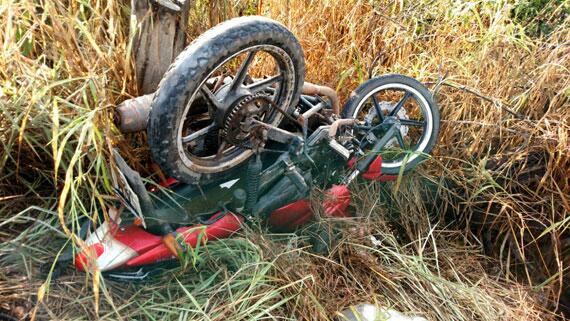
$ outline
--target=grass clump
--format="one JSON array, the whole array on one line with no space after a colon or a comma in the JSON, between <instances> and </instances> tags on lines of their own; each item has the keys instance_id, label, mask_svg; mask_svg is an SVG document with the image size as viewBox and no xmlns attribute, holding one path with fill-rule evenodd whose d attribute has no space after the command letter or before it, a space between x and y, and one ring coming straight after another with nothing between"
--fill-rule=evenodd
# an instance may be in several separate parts
<instances>
[{"instance_id":1,"label":"grass clump","mask_svg":"<svg viewBox=\"0 0 570 321\"><path fill-rule=\"evenodd\" d=\"M512 10L512 14L515 20L523 25L527 31L527 34L536 37L547 36L561 23L570 15L570 5L567 1L561 0L552 1L550 0L525 0L517 3Z\"/></svg>"}]
</instances>

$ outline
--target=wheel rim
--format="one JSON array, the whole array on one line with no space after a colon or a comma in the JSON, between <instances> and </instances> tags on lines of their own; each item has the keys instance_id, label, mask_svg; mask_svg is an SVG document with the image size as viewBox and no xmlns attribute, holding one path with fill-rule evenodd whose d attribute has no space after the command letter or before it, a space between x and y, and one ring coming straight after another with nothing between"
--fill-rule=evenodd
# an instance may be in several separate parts
<instances>
[{"instance_id":1,"label":"wheel rim","mask_svg":"<svg viewBox=\"0 0 570 321\"><path fill-rule=\"evenodd\" d=\"M433 129L433 115L427 100L419 91L412 87L401 83L391 83L376 88L365 96L359 103L351 117L364 121L369 127L368 131L376 127L375 137L381 135L386 126L388 117L392 117L392 121L396 120L401 126L387 146L380 154L383 158L382 168L396 168L412 162L425 153L429 143ZM362 134L366 130L361 130L356 136L366 145L372 145ZM382 110L383 105L389 104L393 110ZM381 110L382 119L376 115L376 110ZM372 118L369 113L370 109L374 110ZM400 95L394 95L389 92L395 92ZM395 148L390 147L391 143ZM365 115L369 116L367 120ZM384 124L384 128L380 125Z\"/></svg>"},{"instance_id":2,"label":"wheel rim","mask_svg":"<svg viewBox=\"0 0 570 321\"><path fill-rule=\"evenodd\" d=\"M270 45L259 45L245 48L235 53L213 68L212 72L204 77L186 105L177 129L177 144L179 155L186 167L197 173L218 173L239 165L254 153L250 150L230 144L219 137L219 133L223 126L226 113L240 101L246 97L266 92L272 103L284 110L290 106L295 94L295 70L291 57L281 48ZM267 122L274 125L278 125L283 116L273 109L271 116L267 118ZM214 85L208 81L220 76ZM273 75L268 75L268 69L273 69ZM262 74L265 78L256 78ZM273 61L267 64L268 59Z\"/></svg>"}]
</instances>

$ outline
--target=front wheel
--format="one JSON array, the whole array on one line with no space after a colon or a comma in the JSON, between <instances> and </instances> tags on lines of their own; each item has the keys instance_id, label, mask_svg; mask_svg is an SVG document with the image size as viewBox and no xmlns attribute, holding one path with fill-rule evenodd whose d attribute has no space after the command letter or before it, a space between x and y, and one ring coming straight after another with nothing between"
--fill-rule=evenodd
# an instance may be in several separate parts
<instances>
[{"instance_id":1,"label":"front wheel","mask_svg":"<svg viewBox=\"0 0 570 321\"><path fill-rule=\"evenodd\" d=\"M361 125L355 127L353 134L360 142L360 148L363 153L367 153L371 149L375 142L385 134L390 125L395 123L400 126L381 153L382 159L382 173L394 175L411 170L424 160L436 143L440 125L439 109L428 89L423 84L412 78L397 74L391 74L371 79L359 86L345 105L342 116L346 118L354 118L360 121Z\"/></svg>"}]
</instances>

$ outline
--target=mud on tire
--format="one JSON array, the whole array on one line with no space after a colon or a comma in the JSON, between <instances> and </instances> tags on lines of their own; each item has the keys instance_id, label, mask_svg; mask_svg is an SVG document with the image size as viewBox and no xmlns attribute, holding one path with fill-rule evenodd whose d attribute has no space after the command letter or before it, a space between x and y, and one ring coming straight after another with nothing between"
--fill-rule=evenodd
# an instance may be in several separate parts
<instances>
[{"instance_id":1,"label":"mud on tire","mask_svg":"<svg viewBox=\"0 0 570 321\"><path fill-rule=\"evenodd\" d=\"M183 182L193 184L199 183L204 184L219 181L231 176L233 171L245 162L223 171L201 171L197 170L184 161L184 153L179 146L180 134L180 128L183 124L188 103L194 97L206 80L208 76L233 55L253 46L266 45L278 47L288 55L294 66L294 77L293 86L286 91L293 95L287 106L282 106L289 110L297 104L304 79L305 64L302 48L294 35L281 24L268 18L258 17L240 17L222 23L204 33L187 47L177 58L171 66L160 83L153 100L147 129L149 144L153 158L167 174Z\"/></svg>"}]
</instances>

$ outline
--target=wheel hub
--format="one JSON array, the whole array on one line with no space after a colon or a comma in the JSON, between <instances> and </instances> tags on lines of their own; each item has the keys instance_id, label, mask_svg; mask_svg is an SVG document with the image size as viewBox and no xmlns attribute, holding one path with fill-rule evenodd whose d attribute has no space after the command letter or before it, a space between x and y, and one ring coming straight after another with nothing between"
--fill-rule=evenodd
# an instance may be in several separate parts
<instances>
[{"instance_id":1,"label":"wheel hub","mask_svg":"<svg viewBox=\"0 0 570 321\"><path fill-rule=\"evenodd\" d=\"M405 108L402 107L395 116L385 116L384 123L389 124L400 123L400 119L409 120L409 117L406 112ZM389 114L395 108L396 104L390 102L382 101L378 103L381 111ZM368 113L365 117L366 122L371 124L374 118L377 117L376 108L371 108ZM407 137L409 129L408 126L400 125L399 128L401 134L404 139ZM396 139L391 139L386 145L386 147L393 147L397 145Z\"/></svg>"},{"instance_id":2,"label":"wheel hub","mask_svg":"<svg viewBox=\"0 0 570 321\"><path fill-rule=\"evenodd\" d=\"M264 141L262 135L258 135L256 131L252 128L256 126L254 121L264 121L268 113L271 101L269 95L261 93L253 95L247 95L236 101L226 112L223 118L223 123L221 127L221 136L228 142L235 145L242 145L249 140L254 146Z\"/></svg>"}]
</instances>

